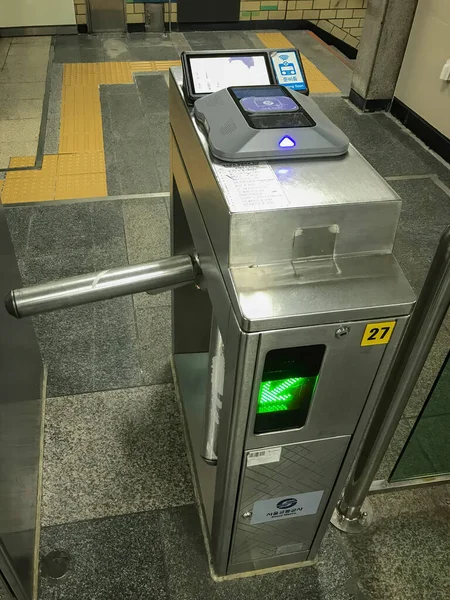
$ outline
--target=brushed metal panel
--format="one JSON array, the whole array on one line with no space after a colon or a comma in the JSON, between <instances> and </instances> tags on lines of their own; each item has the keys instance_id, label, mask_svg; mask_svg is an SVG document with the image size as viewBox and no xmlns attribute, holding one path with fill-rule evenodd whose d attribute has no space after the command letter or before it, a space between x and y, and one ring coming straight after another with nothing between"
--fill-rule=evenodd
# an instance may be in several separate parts
<instances>
[{"instance_id":1,"label":"brushed metal panel","mask_svg":"<svg viewBox=\"0 0 450 600\"><path fill-rule=\"evenodd\" d=\"M245 467L236 522L236 527L230 563L251 562L287 554L294 554L307 551L311 545L318 525L332 489L350 438L350 436L288 445L282 448L281 461L253 467ZM250 524L250 518L243 516L252 512L256 501L284 496L289 497L293 495L317 491L324 491L316 513L314 514L255 524ZM249 453L245 453L245 464Z\"/></svg>"},{"instance_id":2,"label":"brushed metal panel","mask_svg":"<svg viewBox=\"0 0 450 600\"><path fill-rule=\"evenodd\" d=\"M126 27L125 5L124 0L88 0L87 5L89 20L89 28L92 33L120 31L125 31Z\"/></svg>"}]
</instances>

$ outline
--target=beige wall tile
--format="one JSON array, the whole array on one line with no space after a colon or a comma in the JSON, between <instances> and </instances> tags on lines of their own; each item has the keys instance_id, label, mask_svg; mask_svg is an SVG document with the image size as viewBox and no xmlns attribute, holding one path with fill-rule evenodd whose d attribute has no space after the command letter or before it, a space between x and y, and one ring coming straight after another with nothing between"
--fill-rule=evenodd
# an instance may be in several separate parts
<instances>
[{"instance_id":1,"label":"beige wall tile","mask_svg":"<svg viewBox=\"0 0 450 600\"><path fill-rule=\"evenodd\" d=\"M296 8L296 1L294 0L289 0L287 4L287 9L290 10L295 10Z\"/></svg>"},{"instance_id":2,"label":"beige wall tile","mask_svg":"<svg viewBox=\"0 0 450 600\"><path fill-rule=\"evenodd\" d=\"M350 27L348 28L355 27L359 27L359 19L345 19L344 22L344 27Z\"/></svg>"},{"instance_id":3,"label":"beige wall tile","mask_svg":"<svg viewBox=\"0 0 450 600\"><path fill-rule=\"evenodd\" d=\"M251 16L250 13L243 15L241 12L240 17L240 21L249 21L251 20Z\"/></svg>"},{"instance_id":4,"label":"beige wall tile","mask_svg":"<svg viewBox=\"0 0 450 600\"><path fill-rule=\"evenodd\" d=\"M344 39L345 42L354 47L357 48L359 44L360 40L356 38L349 34L348 33Z\"/></svg>"},{"instance_id":5,"label":"beige wall tile","mask_svg":"<svg viewBox=\"0 0 450 600\"><path fill-rule=\"evenodd\" d=\"M364 18L366 14L366 9L354 9L353 13L353 17L356 18Z\"/></svg>"},{"instance_id":6,"label":"beige wall tile","mask_svg":"<svg viewBox=\"0 0 450 600\"><path fill-rule=\"evenodd\" d=\"M336 26L342 28L343 24L343 20L341 19L331 19L330 22L331 23Z\"/></svg>"},{"instance_id":7,"label":"beige wall tile","mask_svg":"<svg viewBox=\"0 0 450 600\"><path fill-rule=\"evenodd\" d=\"M365 19L363 18L364 19L360 19L360 26L361 28L364 27L364 23Z\"/></svg>"},{"instance_id":8,"label":"beige wall tile","mask_svg":"<svg viewBox=\"0 0 450 600\"><path fill-rule=\"evenodd\" d=\"M76 5L76 13L77 15L81 15L86 14L87 10L85 5Z\"/></svg>"},{"instance_id":9,"label":"beige wall tile","mask_svg":"<svg viewBox=\"0 0 450 600\"><path fill-rule=\"evenodd\" d=\"M297 1L296 4L296 9L298 10L302 9L303 10L312 8L313 4L312 0L307 0L309 1Z\"/></svg>"},{"instance_id":10,"label":"beige wall tile","mask_svg":"<svg viewBox=\"0 0 450 600\"><path fill-rule=\"evenodd\" d=\"M253 11L251 14L251 20L266 20L268 19L269 11Z\"/></svg>"},{"instance_id":11,"label":"beige wall tile","mask_svg":"<svg viewBox=\"0 0 450 600\"><path fill-rule=\"evenodd\" d=\"M85 0L74 0L74 4L77 5L81 5L79 4L85 5Z\"/></svg>"},{"instance_id":12,"label":"beige wall tile","mask_svg":"<svg viewBox=\"0 0 450 600\"><path fill-rule=\"evenodd\" d=\"M318 21L318 27L328 32L331 32L333 28L333 25L329 22L326 20L322 20L322 19Z\"/></svg>"},{"instance_id":13,"label":"beige wall tile","mask_svg":"<svg viewBox=\"0 0 450 600\"><path fill-rule=\"evenodd\" d=\"M76 15L76 20L77 24L86 24L87 20L86 19L86 15Z\"/></svg>"},{"instance_id":14,"label":"beige wall tile","mask_svg":"<svg viewBox=\"0 0 450 600\"><path fill-rule=\"evenodd\" d=\"M337 10L336 18L352 18L353 15L353 11L348 9L344 9L342 10Z\"/></svg>"},{"instance_id":15,"label":"beige wall tile","mask_svg":"<svg viewBox=\"0 0 450 600\"><path fill-rule=\"evenodd\" d=\"M347 8L362 8L364 3L363 0L347 0Z\"/></svg>"},{"instance_id":16,"label":"beige wall tile","mask_svg":"<svg viewBox=\"0 0 450 600\"><path fill-rule=\"evenodd\" d=\"M270 19L275 19L280 20L285 19L286 11L282 10L283 11L270 11Z\"/></svg>"},{"instance_id":17,"label":"beige wall tile","mask_svg":"<svg viewBox=\"0 0 450 600\"><path fill-rule=\"evenodd\" d=\"M347 33L341 29L335 26L334 26L331 32L331 34L338 38L339 39L343 40L346 37Z\"/></svg>"},{"instance_id":18,"label":"beige wall tile","mask_svg":"<svg viewBox=\"0 0 450 600\"><path fill-rule=\"evenodd\" d=\"M331 0L330 3L330 8L338 9L341 8L346 8L347 0Z\"/></svg>"},{"instance_id":19,"label":"beige wall tile","mask_svg":"<svg viewBox=\"0 0 450 600\"><path fill-rule=\"evenodd\" d=\"M313 4L313 8L316 9L324 9L329 8L330 4L330 0L314 0Z\"/></svg>"},{"instance_id":20,"label":"beige wall tile","mask_svg":"<svg viewBox=\"0 0 450 600\"><path fill-rule=\"evenodd\" d=\"M355 37L361 37L362 33L362 28L351 28L350 31L351 35L352 35Z\"/></svg>"},{"instance_id":21,"label":"beige wall tile","mask_svg":"<svg viewBox=\"0 0 450 600\"><path fill-rule=\"evenodd\" d=\"M242 2L241 6L241 10L244 11L258 11L260 8L260 2L258 1L245 1L247 2Z\"/></svg>"},{"instance_id":22,"label":"beige wall tile","mask_svg":"<svg viewBox=\"0 0 450 600\"><path fill-rule=\"evenodd\" d=\"M144 13L144 3L134 3L135 11L135 13Z\"/></svg>"},{"instance_id":23,"label":"beige wall tile","mask_svg":"<svg viewBox=\"0 0 450 600\"><path fill-rule=\"evenodd\" d=\"M286 10L287 6L287 1L285 0L279 0L278 3L278 9L281 10Z\"/></svg>"},{"instance_id":24,"label":"beige wall tile","mask_svg":"<svg viewBox=\"0 0 450 600\"><path fill-rule=\"evenodd\" d=\"M286 14L286 19L289 20L293 20L302 19L303 17L303 11L301 10L288 10Z\"/></svg>"},{"instance_id":25,"label":"beige wall tile","mask_svg":"<svg viewBox=\"0 0 450 600\"><path fill-rule=\"evenodd\" d=\"M318 19L320 16L320 11L318 10L305 10L304 13L303 18L308 19Z\"/></svg>"},{"instance_id":26,"label":"beige wall tile","mask_svg":"<svg viewBox=\"0 0 450 600\"><path fill-rule=\"evenodd\" d=\"M327 9L325 10L321 10L320 13L320 19L328 19L335 18L336 16L336 10L333 10Z\"/></svg>"},{"instance_id":27,"label":"beige wall tile","mask_svg":"<svg viewBox=\"0 0 450 600\"><path fill-rule=\"evenodd\" d=\"M144 14L128 14L127 17L127 22L130 23L143 23L144 21Z\"/></svg>"},{"instance_id":28,"label":"beige wall tile","mask_svg":"<svg viewBox=\"0 0 450 600\"><path fill-rule=\"evenodd\" d=\"M134 14L134 4L128 3L126 5L126 13L129 14Z\"/></svg>"}]
</instances>

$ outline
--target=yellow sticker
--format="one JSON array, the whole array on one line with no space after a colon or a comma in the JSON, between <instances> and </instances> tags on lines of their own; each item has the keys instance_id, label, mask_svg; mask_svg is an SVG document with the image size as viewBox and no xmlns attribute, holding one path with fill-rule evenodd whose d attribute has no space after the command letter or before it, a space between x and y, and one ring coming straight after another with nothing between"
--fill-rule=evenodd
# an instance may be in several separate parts
<instances>
[{"instance_id":1,"label":"yellow sticker","mask_svg":"<svg viewBox=\"0 0 450 600\"><path fill-rule=\"evenodd\" d=\"M389 322L384 322L368 324L364 332L361 342L361 346L368 346L373 345L386 344L389 342L396 324L396 321Z\"/></svg>"}]
</instances>

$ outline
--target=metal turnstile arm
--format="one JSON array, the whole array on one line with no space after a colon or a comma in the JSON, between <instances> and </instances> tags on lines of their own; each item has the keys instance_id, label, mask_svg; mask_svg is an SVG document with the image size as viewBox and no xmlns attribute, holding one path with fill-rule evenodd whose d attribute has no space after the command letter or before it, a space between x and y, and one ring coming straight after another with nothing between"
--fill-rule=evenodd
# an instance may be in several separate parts
<instances>
[{"instance_id":1,"label":"metal turnstile arm","mask_svg":"<svg viewBox=\"0 0 450 600\"><path fill-rule=\"evenodd\" d=\"M179 255L150 262L143 264L105 270L94 273L86 274L10 291L5 300L6 309L13 317L20 318L60 309L142 292L154 294L195 282L196 273L193 259L188 255Z\"/></svg>"}]
</instances>

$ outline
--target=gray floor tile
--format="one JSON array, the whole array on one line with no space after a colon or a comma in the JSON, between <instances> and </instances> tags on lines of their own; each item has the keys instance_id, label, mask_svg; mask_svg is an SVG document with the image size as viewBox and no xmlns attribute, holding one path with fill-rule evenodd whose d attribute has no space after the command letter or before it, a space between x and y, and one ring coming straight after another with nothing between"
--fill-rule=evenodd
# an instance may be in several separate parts
<instances>
[{"instance_id":1,"label":"gray floor tile","mask_svg":"<svg viewBox=\"0 0 450 600\"><path fill-rule=\"evenodd\" d=\"M18 83L3 83L0 87L0 100L9 99L12 101L22 99L43 99L45 92L45 81L40 82Z\"/></svg>"},{"instance_id":2,"label":"gray floor tile","mask_svg":"<svg viewBox=\"0 0 450 600\"><path fill-rule=\"evenodd\" d=\"M36 45L43 44L50 45L51 41L51 36L21 36L17 37L12 37L12 44L22 44L31 46Z\"/></svg>"},{"instance_id":3,"label":"gray floor tile","mask_svg":"<svg viewBox=\"0 0 450 600\"><path fill-rule=\"evenodd\" d=\"M407 492L392 493L371 497L375 513L375 520L371 527L359 535L349 535L341 534L341 539L351 556L354 570L369 598L388 600L443 600L448 597L449 582L448 571L448 558L450 551L450 506L444 504L438 508L433 500L436 488L431 487L426 490L414 490Z\"/></svg>"},{"instance_id":4,"label":"gray floor tile","mask_svg":"<svg viewBox=\"0 0 450 600\"><path fill-rule=\"evenodd\" d=\"M40 118L42 113L42 99L31 99L27 100L21 99L23 100L18 100L12 103L8 100L0 101L0 120L7 119L31 119Z\"/></svg>"},{"instance_id":5,"label":"gray floor tile","mask_svg":"<svg viewBox=\"0 0 450 600\"><path fill-rule=\"evenodd\" d=\"M38 118L32 118L9 120L0 120L0 144L8 144L8 151L10 141L17 142L37 142L39 134L41 118Z\"/></svg>"},{"instance_id":6,"label":"gray floor tile","mask_svg":"<svg viewBox=\"0 0 450 600\"><path fill-rule=\"evenodd\" d=\"M155 114L160 112L167 113L169 108L168 99L168 88L164 76L160 74L151 74L149 75L142 75L136 76L136 82L144 111L147 115L157 117Z\"/></svg>"},{"instance_id":7,"label":"gray floor tile","mask_svg":"<svg viewBox=\"0 0 450 600\"><path fill-rule=\"evenodd\" d=\"M23 63L19 68L16 64L9 64L7 60L0 74L0 83L14 83L37 82L45 82L47 71L47 64L36 66L32 64Z\"/></svg>"},{"instance_id":8,"label":"gray floor tile","mask_svg":"<svg viewBox=\"0 0 450 600\"><path fill-rule=\"evenodd\" d=\"M61 64L53 63L51 72L50 89L45 138L44 154L57 154L59 146L60 128L61 102L63 73L63 67Z\"/></svg>"},{"instance_id":9,"label":"gray floor tile","mask_svg":"<svg viewBox=\"0 0 450 600\"><path fill-rule=\"evenodd\" d=\"M218 32L216 34L225 49L232 50L246 49L250 49L254 48L254 46L248 35L246 33L238 31L224 31Z\"/></svg>"},{"instance_id":10,"label":"gray floor tile","mask_svg":"<svg viewBox=\"0 0 450 600\"><path fill-rule=\"evenodd\" d=\"M221 50L225 49L217 34L212 32L186 32L184 35L193 50Z\"/></svg>"},{"instance_id":11,"label":"gray floor tile","mask_svg":"<svg viewBox=\"0 0 450 600\"><path fill-rule=\"evenodd\" d=\"M147 385L172 382L172 376L170 364L171 344L171 310L170 306L159 306L155 307L136 308L136 315L139 339L140 355L140 359L144 382Z\"/></svg>"},{"instance_id":12,"label":"gray floor tile","mask_svg":"<svg viewBox=\"0 0 450 600\"><path fill-rule=\"evenodd\" d=\"M193 494L180 420L179 411L171 384L48 399L46 413L45 448L43 489L43 525L50 525L181 505L193 502Z\"/></svg>"},{"instance_id":13,"label":"gray floor tile","mask_svg":"<svg viewBox=\"0 0 450 600\"><path fill-rule=\"evenodd\" d=\"M402 210L394 250L396 256L415 290L420 291L443 230L445 226L450 220L450 197L430 179L417 179L413 180L389 181L390 184L402 199Z\"/></svg>"},{"instance_id":14,"label":"gray floor tile","mask_svg":"<svg viewBox=\"0 0 450 600\"><path fill-rule=\"evenodd\" d=\"M147 200L136 200L124 201L123 206L125 233L129 264L137 264L170 256L170 225L164 200L154 199ZM170 291L158 295L138 294L134 296L135 308L141 308L155 306L170 305L171 301Z\"/></svg>"},{"instance_id":15,"label":"gray floor tile","mask_svg":"<svg viewBox=\"0 0 450 600\"><path fill-rule=\"evenodd\" d=\"M335 533L330 531L323 542L322 559L318 566L301 568L246 578L217 582L211 578L201 530L196 508L193 506L167 510L161 513L161 533L167 570L170 597L186 600L220 599L251 600L284 598L288 600L297 600L301 598L312 600L332 600L356 598L356 590Z\"/></svg>"},{"instance_id":16,"label":"gray floor tile","mask_svg":"<svg viewBox=\"0 0 450 600\"><path fill-rule=\"evenodd\" d=\"M143 194L154 193L162 191L157 166L156 159L147 137L145 141L130 137L128 145L120 144L120 151L116 152L117 160L117 174L120 180L122 194Z\"/></svg>"},{"instance_id":17,"label":"gray floor tile","mask_svg":"<svg viewBox=\"0 0 450 600\"><path fill-rule=\"evenodd\" d=\"M175 60L179 60L179 55L174 47L166 46L159 47L151 46L131 46L129 49L132 61L154 61Z\"/></svg>"},{"instance_id":18,"label":"gray floor tile","mask_svg":"<svg viewBox=\"0 0 450 600\"><path fill-rule=\"evenodd\" d=\"M186 39L183 33L179 32L172 32L171 38L178 53L181 54L181 52L186 51L191 51L192 49L190 45Z\"/></svg>"},{"instance_id":19,"label":"gray floor tile","mask_svg":"<svg viewBox=\"0 0 450 600\"><path fill-rule=\"evenodd\" d=\"M70 47L93 48L103 48L103 39L98 35L79 34L77 35L59 35L55 36L55 49L62 47Z\"/></svg>"},{"instance_id":20,"label":"gray floor tile","mask_svg":"<svg viewBox=\"0 0 450 600\"><path fill-rule=\"evenodd\" d=\"M389 126L397 130L398 136L405 134L401 127L384 115L376 115L358 114L344 99L335 97L325 97L318 95L315 100L330 119L348 135L349 139L382 176L399 176L438 173L442 170L442 165L413 138L409 136L409 144L403 144L403 138L397 138L385 126L389 119Z\"/></svg>"},{"instance_id":21,"label":"gray floor tile","mask_svg":"<svg viewBox=\"0 0 450 600\"><path fill-rule=\"evenodd\" d=\"M413 425L406 418L402 418L398 425L393 437L384 456L381 464L375 477L375 480L388 480L401 453L407 441Z\"/></svg>"},{"instance_id":22,"label":"gray floor tile","mask_svg":"<svg viewBox=\"0 0 450 600\"><path fill-rule=\"evenodd\" d=\"M169 37L164 37L162 33L144 32L137 32L135 33L129 33L126 37L126 42L128 47L138 46L161 47L173 47L173 41L177 36L182 35L177 32L172 32L172 39L167 38Z\"/></svg>"},{"instance_id":23,"label":"gray floor tile","mask_svg":"<svg viewBox=\"0 0 450 600\"><path fill-rule=\"evenodd\" d=\"M162 547L159 531L158 513L139 514L44 528L41 534L41 559L49 552L56 549L64 549L72 556L68 576L55 584L41 575L40 580L39 600L109 600L116 597L125 600L165 600L169 598L166 589L166 572L164 563L161 559Z\"/></svg>"},{"instance_id":24,"label":"gray floor tile","mask_svg":"<svg viewBox=\"0 0 450 600\"><path fill-rule=\"evenodd\" d=\"M103 47L105 58L105 60L110 61L126 62L131 60L131 55L128 48L127 40L124 36L123 38L107 38L103 39Z\"/></svg>"}]
</instances>

